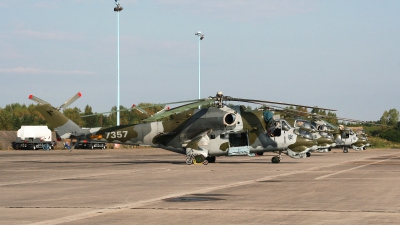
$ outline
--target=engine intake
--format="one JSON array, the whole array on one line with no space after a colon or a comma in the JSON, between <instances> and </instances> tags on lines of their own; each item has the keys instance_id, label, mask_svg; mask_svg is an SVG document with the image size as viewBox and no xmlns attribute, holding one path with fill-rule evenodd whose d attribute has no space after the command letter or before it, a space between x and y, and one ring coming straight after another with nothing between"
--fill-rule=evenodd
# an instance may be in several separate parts
<instances>
[{"instance_id":1,"label":"engine intake","mask_svg":"<svg viewBox=\"0 0 400 225\"><path fill-rule=\"evenodd\" d=\"M238 117L233 113L228 113L224 115L223 119L224 125L228 126L232 126L236 124L237 120Z\"/></svg>"}]
</instances>

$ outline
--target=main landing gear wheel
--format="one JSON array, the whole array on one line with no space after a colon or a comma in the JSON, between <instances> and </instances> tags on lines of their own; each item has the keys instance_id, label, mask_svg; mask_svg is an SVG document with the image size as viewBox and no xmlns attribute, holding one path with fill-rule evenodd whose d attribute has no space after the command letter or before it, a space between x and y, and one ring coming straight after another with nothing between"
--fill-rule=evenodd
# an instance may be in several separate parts
<instances>
[{"instance_id":1,"label":"main landing gear wheel","mask_svg":"<svg viewBox=\"0 0 400 225\"><path fill-rule=\"evenodd\" d=\"M280 162L280 158L278 156L274 156L273 158L272 156L271 162L274 163L279 163Z\"/></svg>"},{"instance_id":2,"label":"main landing gear wheel","mask_svg":"<svg viewBox=\"0 0 400 225\"><path fill-rule=\"evenodd\" d=\"M205 155L198 155L194 156L192 160L193 164L198 165L196 164L200 164L207 165L208 164L208 160L205 160L207 159L203 156Z\"/></svg>"},{"instance_id":3,"label":"main landing gear wheel","mask_svg":"<svg viewBox=\"0 0 400 225\"><path fill-rule=\"evenodd\" d=\"M306 154L307 157L310 157L311 155L310 151L309 153L308 151Z\"/></svg>"},{"instance_id":4,"label":"main landing gear wheel","mask_svg":"<svg viewBox=\"0 0 400 225\"><path fill-rule=\"evenodd\" d=\"M343 147L343 153L348 153L348 148L347 147Z\"/></svg>"}]
</instances>

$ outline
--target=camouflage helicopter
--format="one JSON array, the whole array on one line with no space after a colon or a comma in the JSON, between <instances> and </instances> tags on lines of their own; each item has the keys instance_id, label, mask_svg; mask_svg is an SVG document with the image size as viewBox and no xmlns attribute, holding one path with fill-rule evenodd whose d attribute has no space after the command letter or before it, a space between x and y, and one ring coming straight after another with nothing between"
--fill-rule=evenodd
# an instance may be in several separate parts
<instances>
[{"instance_id":1,"label":"camouflage helicopter","mask_svg":"<svg viewBox=\"0 0 400 225\"><path fill-rule=\"evenodd\" d=\"M299 134L305 136L311 136L317 143L317 145L313 146L310 151L306 153L307 157L311 157L311 152L315 151L318 152L326 152L331 151L331 147L335 147L336 143L333 136L330 132L327 132L327 126L319 126L319 129L316 128L308 118L305 118L301 115L308 114L308 112L301 111L292 109L275 106L271 107L270 105L269 109L272 109L284 115L286 121L288 121L291 126L298 129Z\"/></svg>"},{"instance_id":2,"label":"camouflage helicopter","mask_svg":"<svg viewBox=\"0 0 400 225\"><path fill-rule=\"evenodd\" d=\"M312 117L312 121L313 125L319 129L323 130L328 133L332 133L337 147L341 147L342 148L344 153L348 153L348 149L351 147L355 150L360 150L362 149L354 146L362 146L360 138L352 129L348 128L347 128L343 125L336 126L320 118L325 116L322 116L313 114L311 117ZM336 117L336 119L344 121L355 122L364 122L362 121L344 118Z\"/></svg>"},{"instance_id":3,"label":"camouflage helicopter","mask_svg":"<svg viewBox=\"0 0 400 225\"><path fill-rule=\"evenodd\" d=\"M309 114L311 119L311 126L308 120L296 117L290 119L286 118L295 127L299 127L303 130L309 131L313 136L314 140L316 140L319 146L315 146L310 152L314 151L321 152L326 152L331 151L331 147L341 147L344 153L348 153L348 149L352 148L355 150L365 150L367 146L371 146L365 133L365 130L360 130L355 132L350 128L343 125L335 126L321 118L331 118L339 120L348 122L365 123L364 121L333 116L319 115L312 113L297 110L293 109L274 106L281 109L278 111L285 111L286 115L296 114Z\"/></svg>"},{"instance_id":4,"label":"camouflage helicopter","mask_svg":"<svg viewBox=\"0 0 400 225\"><path fill-rule=\"evenodd\" d=\"M363 145L359 142L360 135L356 135L354 131L349 128L347 128L343 125L336 126L321 118L330 118L343 121L352 122L363 123L363 121L333 116L321 115L314 113L305 112L292 109L285 108L286 111L291 112L295 112L310 115L307 117L311 118L311 123L312 131L314 139L320 139L320 141L324 143L315 150L321 152L326 152L330 151L332 147L338 147L342 148L344 153L348 153L348 150L350 147L356 150L361 150L354 145L357 143L357 146Z\"/></svg>"},{"instance_id":5,"label":"camouflage helicopter","mask_svg":"<svg viewBox=\"0 0 400 225\"><path fill-rule=\"evenodd\" d=\"M298 118L290 119L286 118L286 120L290 122L296 128L298 127L302 132L312 136L312 137L317 143L317 145L313 146L311 150L306 156L310 156L312 151L321 152L327 152L331 150L331 147L335 147L336 143L332 134L320 128L321 129L318 129L312 125L311 121L302 118Z\"/></svg>"},{"instance_id":6,"label":"camouflage helicopter","mask_svg":"<svg viewBox=\"0 0 400 225\"><path fill-rule=\"evenodd\" d=\"M352 148L355 150L366 150L366 148L371 146L371 144L368 139L367 135L364 129L361 129L351 128L356 134L358 138L358 140L354 143L352 144Z\"/></svg>"},{"instance_id":7,"label":"camouflage helicopter","mask_svg":"<svg viewBox=\"0 0 400 225\"><path fill-rule=\"evenodd\" d=\"M29 98L39 103L37 109L44 117L47 122L54 128L58 135L64 138L68 137L83 140L92 140L129 145L144 145L158 147L186 155L186 164L201 163L206 164L215 162L217 156L247 156L253 154L261 154L265 152L277 152L278 156L271 157L272 163L280 163L283 152L294 158L305 158L307 153L316 143L312 138L299 135L284 119L274 120L272 111L258 110L247 111L245 106L229 106L224 103L230 101L235 101L259 104L270 103L285 105L291 105L311 108L315 107L278 102L236 98L225 96L219 91L215 97L178 102L187 104L173 108L146 118L136 125L123 125L111 127L103 127L83 129L65 116L56 108L36 97ZM212 104L216 105L208 108L197 109L196 107ZM325 110L334 110L319 108Z\"/></svg>"}]
</instances>

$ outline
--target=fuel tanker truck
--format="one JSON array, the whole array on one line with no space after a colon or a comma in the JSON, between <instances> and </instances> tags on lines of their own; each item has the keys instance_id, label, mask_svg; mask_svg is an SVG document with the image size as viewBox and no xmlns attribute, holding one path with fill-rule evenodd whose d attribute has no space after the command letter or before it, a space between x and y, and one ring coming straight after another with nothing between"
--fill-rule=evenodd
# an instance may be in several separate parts
<instances>
[{"instance_id":1,"label":"fuel tanker truck","mask_svg":"<svg viewBox=\"0 0 400 225\"><path fill-rule=\"evenodd\" d=\"M52 133L50 129L46 126L21 126L21 127L17 132L17 136L16 140L12 143L13 148L19 150L19 149L30 150L44 149L45 150L51 150L53 146L52 137Z\"/></svg>"}]
</instances>

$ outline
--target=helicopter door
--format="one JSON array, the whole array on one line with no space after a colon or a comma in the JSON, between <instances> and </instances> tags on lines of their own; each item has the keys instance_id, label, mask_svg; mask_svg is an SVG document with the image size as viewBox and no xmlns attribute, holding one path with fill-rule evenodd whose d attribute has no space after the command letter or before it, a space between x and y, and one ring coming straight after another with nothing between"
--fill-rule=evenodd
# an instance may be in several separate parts
<instances>
[{"instance_id":1,"label":"helicopter door","mask_svg":"<svg viewBox=\"0 0 400 225\"><path fill-rule=\"evenodd\" d=\"M249 155L250 153L250 148L248 144L248 133L246 132L240 132L238 133L230 133L229 136L229 144L228 155Z\"/></svg>"}]
</instances>

